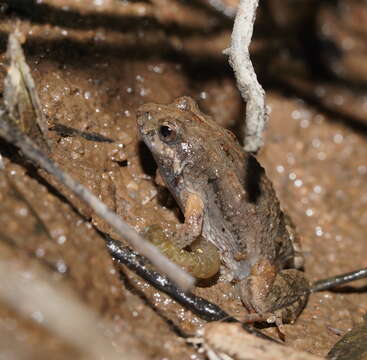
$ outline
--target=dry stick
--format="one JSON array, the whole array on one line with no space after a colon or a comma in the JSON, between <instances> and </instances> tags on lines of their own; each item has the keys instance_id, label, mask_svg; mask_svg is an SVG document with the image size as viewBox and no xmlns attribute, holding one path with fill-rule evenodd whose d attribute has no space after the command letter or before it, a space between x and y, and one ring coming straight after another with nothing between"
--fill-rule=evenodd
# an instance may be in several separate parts
<instances>
[{"instance_id":1,"label":"dry stick","mask_svg":"<svg viewBox=\"0 0 367 360\"><path fill-rule=\"evenodd\" d=\"M246 151L257 152L263 144L263 138L262 134L266 123L266 116L265 93L258 81L252 64L250 58L249 51L250 41L251 41L258 3L258 0L241 0L237 12L231 38L231 47L223 52L229 56L229 61L234 71L238 87L243 98L246 102L246 113L245 128L244 147Z\"/></svg>"},{"instance_id":2,"label":"dry stick","mask_svg":"<svg viewBox=\"0 0 367 360\"><path fill-rule=\"evenodd\" d=\"M272 360L276 359L299 360L322 360L323 358L295 349L274 342L270 342L256 337L251 334L241 331L241 324L237 323L217 323L205 324L198 332L199 339L189 339L194 343L202 343L204 349L210 359L226 359L249 360Z\"/></svg>"},{"instance_id":3,"label":"dry stick","mask_svg":"<svg viewBox=\"0 0 367 360\"><path fill-rule=\"evenodd\" d=\"M41 133L43 136L43 140L49 148L50 145L47 141L48 130L47 126L47 122L41 108L41 103L37 92L35 83L30 71L30 69L25 59L21 45L22 35L17 28L14 32L9 35L7 50L6 54L9 64L8 73L5 79L4 90L4 100L6 107L13 117L17 115L17 108L24 106L24 99L22 104L20 104L20 100L24 95L26 93L35 115L34 120L37 124Z\"/></svg>"},{"instance_id":4,"label":"dry stick","mask_svg":"<svg viewBox=\"0 0 367 360\"><path fill-rule=\"evenodd\" d=\"M72 295L67 287L53 286L47 273L43 273L40 269L25 267L17 263L0 259L0 300L27 317L34 318L36 313L40 324L65 340L83 353L82 359L95 359L118 360L122 358L114 349L112 343L113 339L107 338L103 329L110 330L113 325L104 321L94 312ZM120 345L124 353L124 358L139 360L147 360L148 358L138 346L138 340L128 333L124 333L120 340Z\"/></svg>"},{"instance_id":5,"label":"dry stick","mask_svg":"<svg viewBox=\"0 0 367 360\"><path fill-rule=\"evenodd\" d=\"M165 274L183 290L188 290L194 285L194 279L182 269L178 266L170 261L163 255L159 251L156 247L145 240L130 226L111 210L86 188L60 169L54 162L41 152L28 136L25 135L8 121L6 113L3 110L0 114L0 135L9 142L20 148L25 156L33 161L39 166L57 178L62 183L68 187L74 194L85 202L100 216L115 229L116 232L129 242L136 251L150 260L157 268L161 272Z\"/></svg>"}]
</instances>

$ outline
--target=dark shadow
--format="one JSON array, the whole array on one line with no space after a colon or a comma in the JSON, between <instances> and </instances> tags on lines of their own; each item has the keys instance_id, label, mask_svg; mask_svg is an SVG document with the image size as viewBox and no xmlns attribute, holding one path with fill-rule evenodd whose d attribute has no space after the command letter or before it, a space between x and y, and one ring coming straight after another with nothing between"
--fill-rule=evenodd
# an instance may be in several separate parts
<instances>
[{"instance_id":1,"label":"dark shadow","mask_svg":"<svg viewBox=\"0 0 367 360\"><path fill-rule=\"evenodd\" d=\"M0 52L3 53L6 51L7 44L8 40L9 33L8 33L1 31L0 32ZM0 71L5 73L6 72L5 70L7 69L3 68L0 68ZM0 19L1 21L1 16ZM2 98L2 93L1 96Z\"/></svg>"},{"instance_id":2,"label":"dark shadow","mask_svg":"<svg viewBox=\"0 0 367 360\"><path fill-rule=\"evenodd\" d=\"M336 56L342 56L337 50L335 46L325 41L321 41L320 37L317 33L317 21L320 10L324 3L324 0L322 0L317 2L313 9L312 14L304 24L303 23L298 34L298 38L301 45L298 49L298 57L306 62L311 74L318 79L327 81L333 77L332 73L329 70L322 58L323 51L328 49L331 52Z\"/></svg>"},{"instance_id":3,"label":"dark shadow","mask_svg":"<svg viewBox=\"0 0 367 360\"><path fill-rule=\"evenodd\" d=\"M154 179L156 175L157 171L157 165L153 156L149 149L142 140L138 145L138 155L140 163L144 173L148 175ZM167 208L175 211L176 216L180 222L184 222L184 217L177 204L170 192L166 187L156 184L157 190L157 199L159 204Z\"/></svg>"},{"instance_id":4,"label":"dark shadow","mask_svg":"<svg viewBox=\"0 0 367 360\"><path fill-rule=\"evenodd\" d=\"M207 279L198 279L196 282L195 286L199 287L204 288L210 287L216 284L219 280L220 275L220 271L219 270L216 274L211 277Z\"/></svg>"},{"instance_id":5,"label":"dark shadow","mask_svg":"<svg viewBox=\"0 0 367 360\"><path fill-rule=\"evenodd\" d=\"M126 32L136 30L148 30L152 28L159 28L172 34L183 36L190 36L194 34L208 34L216 32L231 25L231 21L225 18L220 14L212 11L211 8L200 5L197 1L189 4L201 9L218 19L213 24L210 29L204 29L199 27L178 25L174 23L168 24L161 24L153 17L124 16L111 14L97 13L81 14L70 9L66 10L42 3L38 4L36 0L7 0L8 10L8 14L16 16L30 21L37 24L47 24L74 29L87 30L102 27L121 32Z\"/></svg>"},{"instance_id":6,"label":"dark shadow","mask_svg":"<svg viewBox=\"0 0 367 360\"><path fill-rule=\"evenodd\" d=\"M195 84L200 81L206 81L212 79L220 79L224 77L231 76L232 72L226 58L219 54L216 56L203 55L199 56L175 49L166 40L158 41L153 44L144 45L143 43L139 44L128 45L121 43L109 44L105 42L83 42L68 38L55 40L51 40L34 37L29 37L23 47L26 59L34 58L35 61L42 61L46 59L53 62L58 63L60 67L70 66L78 70L87 71L94 66L97 60L108 59L115 61L124 62L134 60L157 60L175 64L180 64L183 71L187 76ZM7 42L8 34L4 32L0 32L0 52L5 52Z\"/></svg>"},{"instance_id":7,"label":"dark shadow","mask_svg":"<svg viewBox=\"0 0 367 360\"><path fill-rule=\"evenodd\" d=\"M328 38L324 38L317 29L320 28L320 24L318 24L321 7L327 4L337 12L338 2L334 0L321 0L316 2L316 5L313 10L312 14L302 27L298 35L301 46L299 48L299 55L307 63L310 73L314 79L330 82L344 86L357 91L367 91L367 84L362 82L344 79L340 77L334 72L330 70L329 64L333 62L342 60L345 50L339 47L335 42ZM365 34L358 33L354 32L353 37L359 37L360 41L364 42L365 38ZM352 28L348 30L352 32Z\"/></svg>"},{"instance_id":8,"label":"dark shadow","mask_svg":"<svg viewBox=\"0 0 367 360\"><path fill-rule=\"evenodd\" d=\"M245 183L245 187L247 194L249 202L256 203L258 199L261 194L260 184L262 175L264 177L264 170L258 162L254 156L250 155L246 164L246 168L245 172L246 174Z\"/></svg>"},{"instance_id":9,"label":"dark shadow","mask_svg":"<svg viewBox=\"0 0 367 360\"><path fill-rule=\"evenodd\" d=\"M182 64L189 78L195 79L195 81L221 77L225 73L232 74L226 58L218 53L218 57L206 56L198 56L178 50L165 41L160 41L144 46L144 42L134 45L100 43L92 40L87 42L83 42L68 38L55 40L51 40L29 37L23 47L27 57L34 56L57 62L62 66L66 64L77 68L88 69L88 64L93 64L98 55L104 58L129 59L158 59ZM216 14L219 19L217 28L211 30L186 28L184 26L159 24L155 19L132 17L131 18L104 14L84 15L71 11L67 11L44 4L37 4L35 0L9 0L9 8L10 16L14 12L14 16L21 16L25 17L34 23L47 24L82 29L95 29L99 27L110 28L124 32L159 31L163 30L170 34L176 34L186 38L200 34L206 37L225 28L231 28L232 21L227 19L221 14ZM213 14L217 13L208 6L198 1L193 1L186 5L207 11ZM3 33L4 39L0 39L0 51L5 50L7 34Z\"/></svg>"},{"instance_id":10,"label":"dark shadow","mask_svg":"<svg viewBox=\"0 0 367 360\"><path fill-rule=\"evenodd\" d=\"M138 156L144 173L154 178L156 173L157 167L156 163L149 149L145 144L143 141L140 141L138 145Z\"/></svg>"},{"instance_id":11,"label":"dark shadow","mask_svg":"<svg viewBox=\"0 0 367 360\"><path fill-rule=\"evenodd\" d=\"M113 161L119 165L121 167L127 167L129 165L129 161L127 160L117 161L111 160Z\"/></svg>"}]
</instances>

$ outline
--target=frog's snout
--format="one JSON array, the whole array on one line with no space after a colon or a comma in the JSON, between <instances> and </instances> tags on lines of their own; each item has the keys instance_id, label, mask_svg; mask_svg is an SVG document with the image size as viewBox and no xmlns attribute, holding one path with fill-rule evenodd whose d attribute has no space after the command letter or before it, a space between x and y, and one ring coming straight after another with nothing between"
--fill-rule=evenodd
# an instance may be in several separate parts
<instances>
[{"instance_id":1,"label":"frog's snout","mask_svg":"<svg viewBox=\"0 0 367 360\"><path fill-rule=\"evenodd\" d=\"M136 117L138 126L141 127L143 126L146 121L149 117L149 112L141 110L138 109L136 113Z\"/></svg>"},{"instance_id":2,"label":"frog's snout","mask_svg":"<svg viewBox=\"0 0 367 360\"><path fill-rule=\"evenodd\" d=\"M149 123L151 122L152 118L152 116L150 112L142 109L138 109L138 110L136 113L136 117L137 123L139 130L142 134L145 133Z\"/></svg>"},{"instance_id":3,"label":"frog's snout","mask_svg":"<svg viewBox=\"0 0 367 360\"><path fill-rule=\"evenodd\" d=\"M143 139L147 139L155 135L154 125L152 122L153 118L151 112L142 109L138 109L136 113L136 118L139 132Z\"/></svg>"}]
</instances>

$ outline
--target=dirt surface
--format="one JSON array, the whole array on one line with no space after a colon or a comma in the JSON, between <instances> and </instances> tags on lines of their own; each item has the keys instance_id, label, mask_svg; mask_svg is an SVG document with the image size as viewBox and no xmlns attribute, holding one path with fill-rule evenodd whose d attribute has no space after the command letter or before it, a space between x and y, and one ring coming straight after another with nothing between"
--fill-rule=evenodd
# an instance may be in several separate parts
<instances>
[{"instance_id":1,"label":"dirt surface","mask_svg":"<svg viewBox=\"0 0 367 360\"><path fill-rule=\"evenodd\" d=\"M244 107L237 92L231 71L221 50L228 47L232 20L217 12L204 1L187 2L156 0L150 2L49 0L25 2L18 0L3 6L0 21L0 61L4 63L7 37L17 23L27 40L23 48L36 84L49 127L59 124L88 133L96 133L112 141L94 141L81 136L66 136L58 131L51 131L52 157L62 168L82 183L140 232L148 225L179 220L177 208L163 205L164 192L154 182L155 164L147 149L139 142L135 121L135 108L146 102L170 103L177 96L190 95L222 125L236 129L242 120ZM267 91L267 100L271 110L265 145L258 157L273 182L283 206L293 219L301 236L306 260L306 273L311 281L367 266L365 230L367 223L367 126L366 103L367 95L361 87L355 88L355 79L364 80L366 58L362 50L360 65L345 65L340 78L334 68L309 45L311 40L321 47L320 28L332 21L338 23L337 8L319 6L317 2L301 1L298 9L291 5L292 1L273 1L260 9L253 50L258 74ZM0 171L0 259L14 262L32 271L34 263L48 273L51 279L60 278L85 305L113 324L113 345L119 350L119 340L126 331L133 334L140 349L152 359L198 359L204 357L184 341L184 335L192 335L204 322L131 272L114 264L98 231L115 235L107 225L46 173L36 169L3 141L0 149L5 168ZM295 324L285 326L286 345L323 357L343 333L359 322L367 311L366 281L362 280L339 291L318 293L311 296L307 306ZM8 358L48 358L55 352L62 358L71 358L76 350L43 328L42 321L35 322L16 313L9 303L0 304L0 335L9 341ZM246 313L231 285L220 282L195 288L195 292L235 315ZM267 334L277 336L275 329L266 329ZM29 356L20 357L20 348ZM325 65L334 71L324 72ZM1 72L1 88L5 71ZM306 2L309 11L303 11ZM358 4L367 8L364 1Z\"/></svg>"}]
</instances>

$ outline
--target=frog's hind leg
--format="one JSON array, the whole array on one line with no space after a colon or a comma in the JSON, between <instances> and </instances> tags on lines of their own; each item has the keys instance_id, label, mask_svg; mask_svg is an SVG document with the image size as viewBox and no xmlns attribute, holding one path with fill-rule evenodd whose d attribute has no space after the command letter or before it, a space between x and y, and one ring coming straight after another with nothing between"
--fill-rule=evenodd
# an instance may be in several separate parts
<instances>
[{"instance_id":1,"label":"frog's hind leg","mask_svg":"<svg viewBox=\"0 0 367 360\"><path fill-rule=\"evenodd\" d=\"M301 271L294 269L288 269L277 272L275 266L271 265L268 260L263 260L252 267L250 276L243 280L239 283L241 298L244 304L250 311L257 314L249 314L248 319L251 323L251 317L255 322L264 321L280 325L284 322L293 322L306 304L309 292L309 284Z\"/></svg>"}]
</instances>

